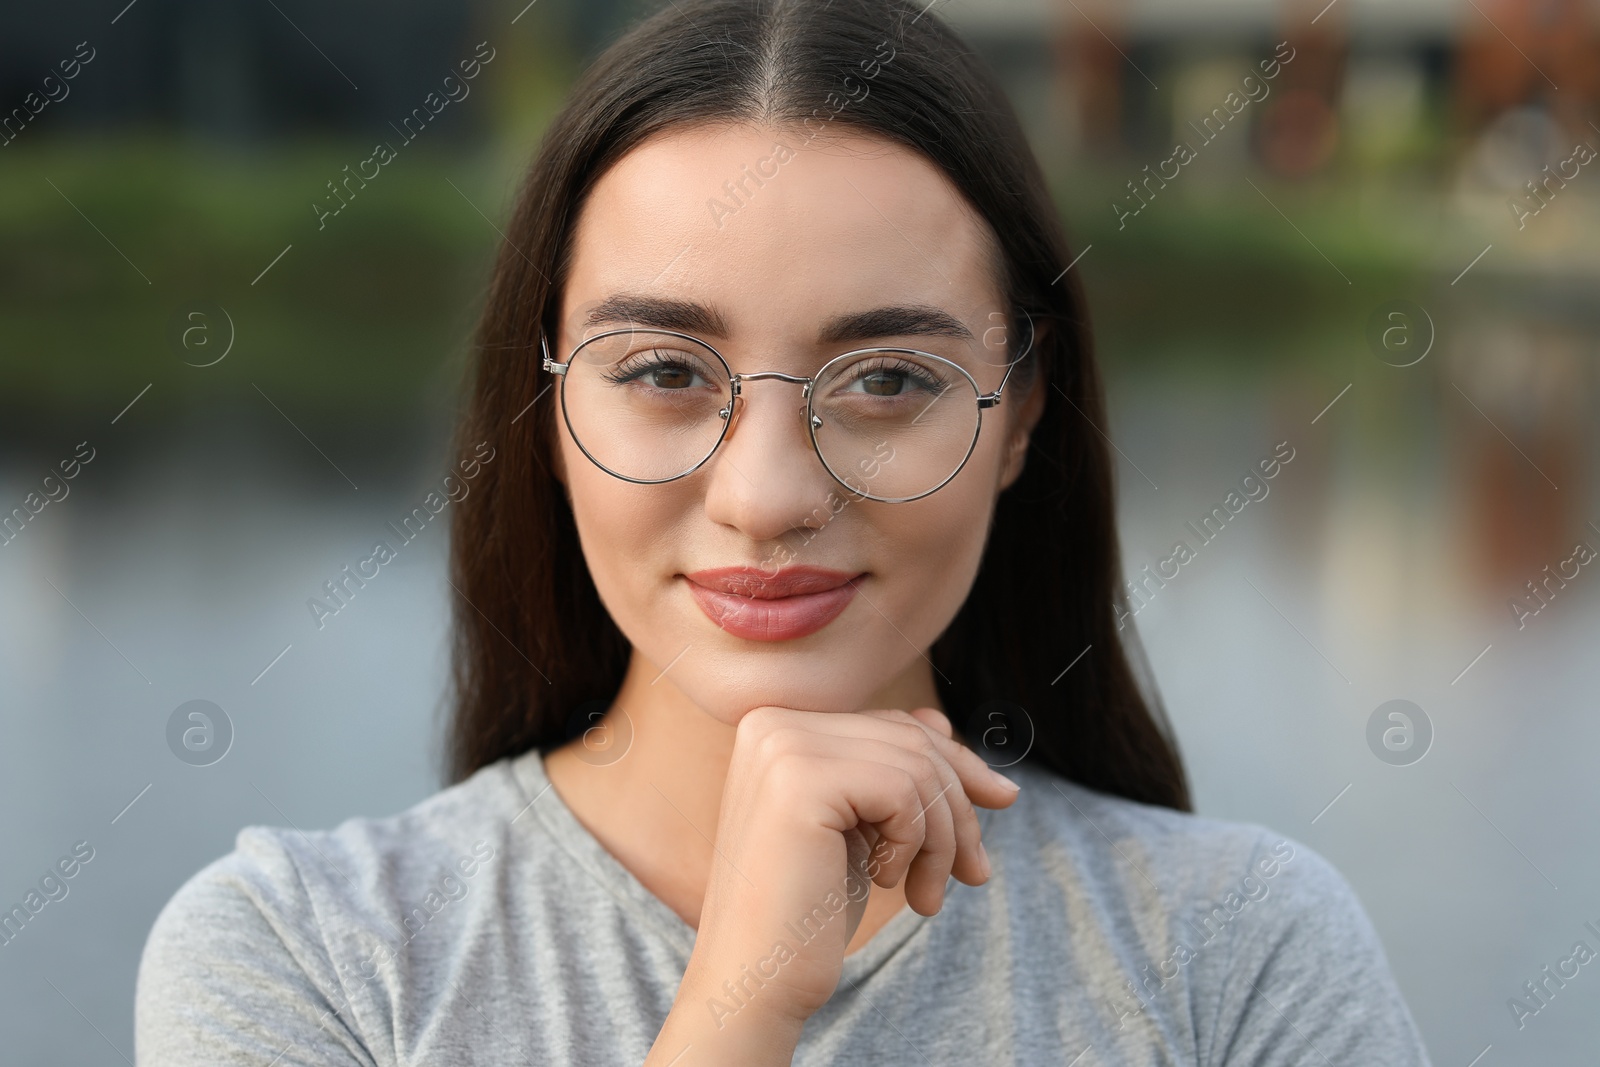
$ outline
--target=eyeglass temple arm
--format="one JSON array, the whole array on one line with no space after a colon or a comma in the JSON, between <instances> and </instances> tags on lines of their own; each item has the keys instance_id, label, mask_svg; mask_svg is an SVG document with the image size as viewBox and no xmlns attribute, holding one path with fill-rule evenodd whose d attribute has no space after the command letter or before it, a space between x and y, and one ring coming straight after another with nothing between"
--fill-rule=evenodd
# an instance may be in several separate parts
<instances>
[{"instance_id":1,"label":"eyeglass temple arm","mask_svg":"<svg viewBox=\"0 0 1600 1067\"><path fill-rule=\"evenodd\" d=\"M1009 366L1000 384L993 393L980 395L977 401L979 409L986 409L998 405L1001 401L1002 394L1006 380L1010 377L1011 369Z\"/></svg>"},{"instance_id":2,"label":"eyeglass temple arm","mask_svg":"<svg viewBox=\"0 0 1600 1067\"><path fill-rule=\"evenodd\" d=\"M564 375L568 369L568 364L552 362L545 336L541 331L540 342L542 357L542 366L545 371L556 374Z\"/></svg>"},{"instance_id":3,"label":"eyeglass temple arm","mask_svg":"<svg viewBox=\"0 0 1600 1067\"><path fill-rule=\"evenodd\" d=\"M978 399L978 408L983 409L999 405L1005 385L1014 369L1027 355L1032 349L1035 331L1032 315L1022 308L1024 315L1028 318L1030 329L1029 341L1022 354L1009 364L1000 384L993 393L980 395Z\"/></svg>"},{"instance_id":4,"label":"eyeglass temple arm","mask_svg":"<svg viewBox=\"0 0 1600 1067\"><path fill-rule=\"evenodd\" d=\"M1006 371L999 386L992 393L980 395L978 399L978 408L985 409L998 405L1001 401L1003 390L1012 372L1023 357L1018 357L1018 359L1011 362Z\"/></svg>"}]
</instances>

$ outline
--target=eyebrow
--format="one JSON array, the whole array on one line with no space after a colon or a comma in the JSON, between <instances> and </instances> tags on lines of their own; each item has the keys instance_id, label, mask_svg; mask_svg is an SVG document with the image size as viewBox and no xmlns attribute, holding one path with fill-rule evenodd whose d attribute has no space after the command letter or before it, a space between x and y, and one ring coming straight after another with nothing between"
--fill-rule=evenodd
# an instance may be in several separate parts
<instances>
[{"instance_id":1,"label":"eyebrow","mask_svg":"<svg viewBox=\"0 0 1600 1067\"><path fill-rule=\"evenodd\" d=\"M907 304L886 306L840 315L828 321L819 332L818 344L829 345L888 337L935 335L970 341L974 337L966 325L949 313L930 305ZM613 324L643 326L722 338L731 336L726 318L713 306L691 301L620 292L607 297L590 310L583 321L585 327Z\"/></svg>"}]
</instances>

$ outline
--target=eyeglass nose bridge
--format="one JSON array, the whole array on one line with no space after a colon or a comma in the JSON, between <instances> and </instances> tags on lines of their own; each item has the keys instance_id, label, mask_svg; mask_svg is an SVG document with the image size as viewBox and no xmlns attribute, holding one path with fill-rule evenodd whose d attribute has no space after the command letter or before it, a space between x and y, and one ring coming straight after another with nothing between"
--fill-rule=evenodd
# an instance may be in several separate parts
<instances>
[{"instance_id":1,"label":"eyeglass nose bridge","mask_svg":"<svg viewBox=\"0 0 1600 1067\"><path fill-rule=\"evenodd\" d=\"M797 376L775 371L766 371L730 375L731 389L730 404L723 414L725 419L732 413L733 399L742 396L741 386L743 382L766 379L775 379L802 386L802 398L809 402L815 377ZM813 413L810 418L811 427L816 428L822 426L822 419Z\"/></svg>"},{"instance_id":2,"label":"eyeglass nose bridge","mask_svg":"<svg viewBox=\"0 0 1600 1067\"><path fill-rule=\"evenodd\" d=\"M741 382L765 379L777 379L804 386L803 395L808 397L814 379L811 377L795 376L775 371L732 374L733 391L736 396L739 392L739 386Z\"/></svg>"}]
</instances>

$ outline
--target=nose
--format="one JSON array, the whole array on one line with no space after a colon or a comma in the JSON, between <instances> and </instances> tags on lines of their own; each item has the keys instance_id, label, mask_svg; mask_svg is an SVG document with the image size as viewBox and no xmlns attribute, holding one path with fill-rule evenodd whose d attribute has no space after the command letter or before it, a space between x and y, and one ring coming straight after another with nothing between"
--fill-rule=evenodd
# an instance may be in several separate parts
<instances>
[{"instance_id":1,"label":"nose","mask_svg":"<svg viewBox=\"0 0 1600 1067\"><path fill-rule=\"evenodd\" d=\"M830 489L841 488L826 470L812 446L806 422L806 406L798 387L790 382L776 380L742 384L725 437L706 466L705 506L709 519L738 529L753 541L776 541L791 529L816 528L832 517Z\"/></svg>"}]
</instances>

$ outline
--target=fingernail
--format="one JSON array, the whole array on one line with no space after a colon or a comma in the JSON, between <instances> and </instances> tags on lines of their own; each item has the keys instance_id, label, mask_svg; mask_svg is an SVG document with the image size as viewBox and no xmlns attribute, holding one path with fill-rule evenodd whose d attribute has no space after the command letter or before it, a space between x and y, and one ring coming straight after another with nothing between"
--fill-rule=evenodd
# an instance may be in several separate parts
<instances>
[{"instance_id":1,"label":"fingernail","mask_svg":"<svg viewBox=\"0 0 1600 1067\"><path fill-rule=\"evenodd\" d=\"M992 865L987 853L986 848L980 840L979 849L979 853L985 879L987 879L992 873Z\"/></svg>"},{"instance_id":2,"label":"fingernail","mask_svg":"<svg viewBox=\"0 0 1600 1067\"><path fill-rule=\"evenodd\" d=\"M1020 791L1020 785L998 771L990 767L991 773L996 780L1004 786L1015 792Z\"/></svg>"}]
</instances>

